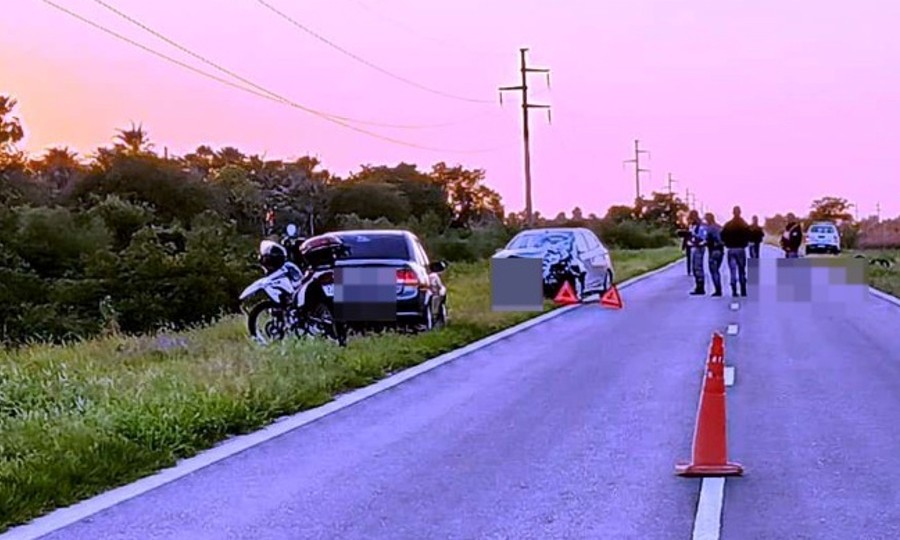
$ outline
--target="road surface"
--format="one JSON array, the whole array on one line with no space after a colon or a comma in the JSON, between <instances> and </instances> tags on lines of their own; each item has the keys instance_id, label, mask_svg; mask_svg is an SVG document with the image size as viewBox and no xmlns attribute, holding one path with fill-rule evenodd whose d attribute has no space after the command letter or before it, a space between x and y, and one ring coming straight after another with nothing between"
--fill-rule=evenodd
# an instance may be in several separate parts
<instances>
[{"instance_id":1,"label":"road surface","mask_svg":"<svg viewBox=\"0 0 900 540\"><path fill-rule=\"evenodd\" d=\"M900 309L876 298L851 310L765 305L748 298L733 312L730 298L687 297L691 284L682 264L622 291L625 309L611 312L595 304L582 307L422 375L385 392L51 534L46 539L417 539L691 539L702 481L674 476L674 463L689 456L703 364L711 333L737 324L739 335L726 337L726 361L736 367L736 385L728 389L730 455L746 467L748 476L725 482L722 539L900 539L900 429Z\"/></svg>"},{"instance_id":2,"label":"road surface","mask_svg":"<svg viewBox=\"0 0 900 540\"><path fill-rule=\"evenodd\" d=\"M732 454L749 468L746 477L726 481L722 540L813 539L900 540L900 330L900 308L873 297L863 304L790 303L749 305L737 313L741 332L726 353L737 373L737 385L727 394ZM771 257L778 253L774 248L765 254Z\"/></svg>"}]
</instances>

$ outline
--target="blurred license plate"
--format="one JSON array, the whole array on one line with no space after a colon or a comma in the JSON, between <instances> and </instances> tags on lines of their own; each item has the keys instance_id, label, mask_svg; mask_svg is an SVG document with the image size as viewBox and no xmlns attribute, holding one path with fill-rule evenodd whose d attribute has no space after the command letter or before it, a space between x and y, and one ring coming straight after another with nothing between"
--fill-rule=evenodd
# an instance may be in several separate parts
<instances>
[{"instance_id":1,"label":"blurred license plate","mask_svg":"<svg viewBox=\"0 0 900 540\"><path fill-rule=\"evenodd\" d=\"M334 285L332 284L327 284L322 286L325 294L329 296L334 296Z\"/></svg>"}]
</instances>

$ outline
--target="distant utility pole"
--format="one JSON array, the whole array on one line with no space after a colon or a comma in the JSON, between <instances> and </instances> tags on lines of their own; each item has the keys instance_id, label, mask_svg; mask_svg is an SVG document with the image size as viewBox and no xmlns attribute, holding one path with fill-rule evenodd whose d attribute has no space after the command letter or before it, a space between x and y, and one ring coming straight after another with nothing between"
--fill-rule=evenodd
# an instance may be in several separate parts
<instances>
[{"instance_id":1,"label":"distant utility pole","mask_svg":"<svg viewBox=\"0 0 900 540\"><path fill-rule=\"evenodd\" d=\"M639 149L639 140L635 139L634 142L634 159L624 161L623 164L631 163L635 163L635 176L636 198L636 203L640 200L641 196L640 187L640 174L643 172L650 172L650 169L642 169L640 166L640 154L649 154L649 151Z\"/></svg>"},{"instance_id":2,"label":"distant utility pole","mask_svg":"<svg viewBox=\"0 0 900 540\"><path fill-rule=\"evenodd\" d=\"M674 179L671 172L669 172L668 175L667 182L667 186L669 195L673 195L673 191L672 187L673 183L677 183L679 181L676 179Z\"/></svg>"},{"instance_id":3,"label":"distant utility pole","mask_svg":"<svg viewBox=\"0 0 900 540\"><path fill-rule=\"evenodd\" d=\"M881 249L884 249L885 241L884 243L885 229L881 222L881 213L880 202L876 202L876 214L878 226L879 235L881 242Z\"/></svg>"},{"instance_id":4,"label":"distant utility pole","mask_svg":"<svg viewBox=\"0 0 900 540\"><path fill-rule=\"evenodd\" d=\"M694 210L694 204L693 202L694 194L692 194L689 188L686 188L686 202L690 210Z\"/></svg>"},{"instance_id":5,"label":"distant utility pole","mask_svg":"<svg viewBox=\"0 0 900 540\"><path fill-rule=\"evenodd\" d=\"M549 69L541 68L531 68L527 66L526 55L528 48L520 48L520 62L521 84L517 86L500 87L500 104L503 104L502 96L504 91L520 91L522 98L524 157L526 204L526 214L529 227L534 227L534 220L532 200L532 188L530 163L529 109L547 109L548 115L548 122L552 122L549 105L529 104L528 99L527 73L545 73L547 77L547 87L550 87Z\"/></svg>"}]
</instances>

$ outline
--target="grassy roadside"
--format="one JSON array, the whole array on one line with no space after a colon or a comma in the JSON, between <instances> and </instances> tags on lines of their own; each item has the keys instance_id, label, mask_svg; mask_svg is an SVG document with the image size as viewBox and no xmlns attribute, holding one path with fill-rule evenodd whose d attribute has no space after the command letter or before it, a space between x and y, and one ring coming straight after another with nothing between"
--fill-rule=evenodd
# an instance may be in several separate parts
<instances>
[{"instance_id":1,"label":"grassy roadside","mask_svg":"<svg viewBox=\"0 0 900 540\"><path fill-rule=\"evenodd\" d=\"M247 341L242 318L231 318L206 328L177 334L137 338L108 337L66 347L35 346L15 352L0 352L0 531L79 500L138 479L207 448L230 435L252 431L281 416L324 404L340 393L359 387L537 315L533 313L497 313L490 311L490 287L486 262L453 266L446 275L452 302L451 327L419 336L380 336L355 339L344 350L326 343L287 341L264 349ZM613 253L618 282L659 267L680 257L680 250L672 248Z\"/></svg>"},{"instance_id":2,"label":"grassy roadside","mask_svg":"<svg viewBox=\"0 0 900 540\"><path fill-rule=\"evenodd\" d=\"M847 250L844 255L850 256L862 255L869 260L876 259L885 259L890 263L887 267L877 264L868 264L867 276L870 286L892 295L896 297L900 297L900 250Z\"/></svg>"}]
</instances>

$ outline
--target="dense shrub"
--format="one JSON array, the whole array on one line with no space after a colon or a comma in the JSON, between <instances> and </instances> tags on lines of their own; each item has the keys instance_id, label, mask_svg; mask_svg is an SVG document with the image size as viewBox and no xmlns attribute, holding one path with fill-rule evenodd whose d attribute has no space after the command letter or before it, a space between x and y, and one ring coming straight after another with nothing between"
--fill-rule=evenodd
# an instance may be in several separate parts
<instances>
[{"instance_id":1,"label":"dense shrub","mask_svg":"<svg viewBox=\"0 0 900 540\"><path fill-rule=\"evenodd\" d=\"M675 239L670 231L650 224L631 220L616 223L607 221L602 221L590 228L601 238L604 243L611 247L623 249L646 249L663 247L674 244Z\"/></svg>"}]
</instances>

